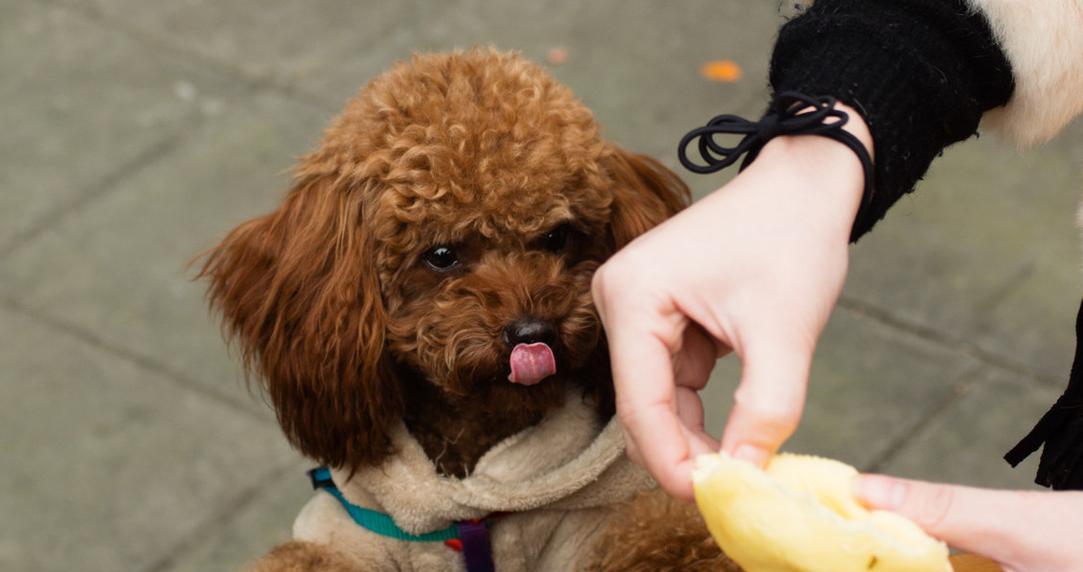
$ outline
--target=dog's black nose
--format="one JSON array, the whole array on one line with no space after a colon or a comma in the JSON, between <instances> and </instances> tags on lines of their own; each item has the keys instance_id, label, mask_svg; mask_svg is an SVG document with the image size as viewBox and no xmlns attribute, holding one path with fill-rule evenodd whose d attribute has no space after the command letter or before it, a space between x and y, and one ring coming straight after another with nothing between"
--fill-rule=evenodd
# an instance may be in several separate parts
<instances>
[{"instance_id":1,"label":"dog's black nose","mask_svg":"<svg viewBox=\"0 0 1083 572\"><path fill-rule=\"evenodd\" d=\"M555 328L550 322L532 318L523 318L505 327L503 334L504 341L510 348L522 343L529 344L542 342L552 346L555 336Z\"/></svg>"}]
</instances>

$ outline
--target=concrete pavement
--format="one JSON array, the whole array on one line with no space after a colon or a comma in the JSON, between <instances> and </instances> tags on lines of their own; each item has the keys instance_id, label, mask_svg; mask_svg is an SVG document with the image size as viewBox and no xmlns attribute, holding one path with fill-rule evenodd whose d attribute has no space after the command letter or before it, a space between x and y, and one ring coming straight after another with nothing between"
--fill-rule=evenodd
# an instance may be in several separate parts
<instances>
[{"instance_id":1,"label":"concrete pavement","mask_svg":"<svg viewBox=\"0 0 1083 572\"><path fill-rule=\"evenodd\" d=\"M732 176L698 177L677 169L674 147L681 134L721 111L755 115L764 103L767 54L779 22L774 2L742 0L485 2L481 0L272 2L266 1L0 0L0 352L0 440L7 455L0 469L0 570L230 570L287 537L294 514L310 493L303 472L309 465L288 449L261 397L248 392L186 263L236 224L269 209L283 195L292 158L312 147L323 127L362 83L413 50L441 50L488 42L542 61L554 46L567 49L568 61L552 70L596 111L607 136L630 149L651 153L676 168L701 196ZM1083 130L1076 127L1052 145L1023 154L987 136L955 147L939 160L915 196L903 200L880 227L853 249L850 280L817 354L807 415L790 448L842 458L867 469L981 485L1029 486L1034 464L1013 471L999 458L1060 393L1074 350L1072 324L1081 291L1079 239L1073 222L1083 156ZM740 368L728 358L722 361L707 392L711 428L718 433ZM737 83L713 83L698 75L702 62L731 58L745 69Z\"/></svg>"}]
</instances>

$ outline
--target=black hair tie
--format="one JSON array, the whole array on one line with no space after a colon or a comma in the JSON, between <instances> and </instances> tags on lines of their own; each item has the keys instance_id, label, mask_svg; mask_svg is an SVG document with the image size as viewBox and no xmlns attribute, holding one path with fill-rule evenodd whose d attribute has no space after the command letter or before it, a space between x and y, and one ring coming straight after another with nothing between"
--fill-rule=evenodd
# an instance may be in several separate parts
<instances>
[{"instance_id":1,"label":"black hair tie","mask_svg":"<svg viewBox=\"0 0 1083 572\"><path fill-rule=\"evenodd\" d=\"M868 212L873 196L873 164L866 147L852 134L842 129L849 119L847 112L835 108L837 100L829 95L813 98L797 92L780 92L775 95L767 112L760 120L755 122L730 114L716 116L704 126L692 130L681 139L678 149L678 157L682 165L690 171L700 174L714 173L735 163L741 156L745 155L739 169L744 170L755 158L769 140L780 135L817 135L827 137L845 145L856 154L862 165L865 177L862 202L855 220L855 229ZM743 135L742 139L731 148L715 141L716 135ZM696 164L687 157L687 147L695 140L704 164ZM851 241L856 238L852 232Z\"/></svg>"}]
</instances>

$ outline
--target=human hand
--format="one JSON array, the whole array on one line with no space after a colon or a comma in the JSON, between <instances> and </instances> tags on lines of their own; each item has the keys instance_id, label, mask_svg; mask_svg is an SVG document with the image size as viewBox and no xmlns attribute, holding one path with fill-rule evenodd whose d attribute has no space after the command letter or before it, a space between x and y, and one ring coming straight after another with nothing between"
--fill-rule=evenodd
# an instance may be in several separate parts
<instances>
[{"instance_id":1,"label":"human hand","mask_svg":"<svg viewBox=\"0 0 1083 572\"><path fill-rule=\"evenodd\" d=\"M896 512L912 520L930 534L957 548L993 559L1009 572L1083 572L1083 549L1080 545L1080 535L1083 530L1083 492L1041 492L993 490L906 480L877 475L865 475L858 483L858 497L870 507Z\"/></svg>"},{"instance_id":2,"label":"human hand","mask_svg":"<svg viewBox=\"0 0 1083 572\"><path fill-rule=\"evenodd\" d=\"M643 463L670 495L692 499L690 472L694 455L717 450L718 444L703 431L703 407L697 392L704 387L717 358L732 350L742 361L742 377L721 445L729 453L761 465L795 429L803 409L808 373L815 344L842 288L847 265L848 238L860 199L865 175L853 151L824 137L778 137L766 145L755 162L726 186L629 244L601 267L594 278L593 295L609 339L618 410L631 457ZM872 139L859 115L849 108L851 119L846 127L870 148Z\"/></svg>"}]
</instances>

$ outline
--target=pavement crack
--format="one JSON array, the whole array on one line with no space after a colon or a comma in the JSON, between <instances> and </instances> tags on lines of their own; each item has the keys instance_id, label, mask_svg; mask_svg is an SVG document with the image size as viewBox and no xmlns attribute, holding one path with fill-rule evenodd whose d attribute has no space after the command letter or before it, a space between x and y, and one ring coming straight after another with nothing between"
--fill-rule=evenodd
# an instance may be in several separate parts
<instances>
[{"instance_id":1,"label":"pavement crack","mask_svg":"<svg viewBox=\"0 0 1083 572\"><path fill-rule=\"evenodd\" d=\"M115 357L161 376L166 380L186 390L197 393L238 413L264 424L270 422L253 404L216 390L187 376L152 358L107 340L82 328L28 308L9 296L5 296L0 299L0 305L49 328L54 329Z\"/></svg>"},{"instance_id":2,"label":"pavement crack","mask_svg":"<svg viewBox=\"0 0 1083 572\"><path fill-rule=\"evenodd\" d=\"M192 552L195 547L210 543L213 537L237 518L238 514L253 503L265 489L268 484L294 470L297 464L297 460L291 460L268 471L230 500L224 503L200 524L194 527L192 532L184 536L161 556L145 568L142 572L162 572L169 569L181 557Z\"/></svg>"},{"instance_id":3,"label":"pavement crack","mask_svg":"<svg viewBox=\"0 0 1083 572\"><path fill-rule=\"evenodd\" d=\"M71 11L101 26L126 35L130 38L148 47L173 54L236 81L251 91L267 90L276 92L292 100L317 108L322 111L338 112L342 102L331 101L269 74L257 74L233 63L209 56L198 51L187 48L184 44L161 38L150 32L121 19L116 18L89 2L72 3L55 0L47 0L57 8Z\"/></svg>"},{"instance_id":4,"label":"pavement crack","mask_svg":"<svg viewBox=\"0 0 1083 572\"><path fill-rule=\"evenodd\" d=\"M1000 354L989 351L976 344L945 333L935 328L916 323L901 317L883 308L852 296L843 295L839 297L838 307L873 320L891 328L905 333L946 349L958 352L975 360L982 364L1049 387L1059 389L1063 388L1064 380L1059 377L1050 376L1030 369L1024 364L1005 358Z\"/></svg>"},{"instance_id":5,"label":"pavement crack","mask_svg":"<svg viewBox=\"0 0 1083 572\"><path fill-rule=\"evenodd\" d=\"M1018 264L984 299L975 305L975 315L980 316L986 316L1013 293L1020 289L1033 274L1036 269L1036 263L1031 257ZM983 333L990 325L986 322L982 322L977 325Z\"/></svg>"},{"instance_id":6,"label":"pavement crack","mask_svg":"<svg viewBox=\"0 0 1083 572\"><path fill-rule=\"evenodd\" d=\"M864 466L863 472L875 473L880 472L923 432L934 423L948 414L952 407L966 397L978 382L980 366L976 365L967 368L956 377L952 384L952 393L923 415L905 431L899 433L897 437L890 441L886 447Z\"/></svg>"},{"instance_id":7,"label":"pavement crack","mask_svg":"<svg viewBox=\"0 0 1083 572\"><path fill-rule=\"evenodd\" d=\"M179 146L186 138L188 130L183 129L145 148L130 159L124 162L79 193L71 200L63 203L41 215L24 230L14 235L5 246L0 247L0 258L7 258L22 247L32 242L42 234L52 228L59 226L66 218L116 189L123 180L158 161Z\"/></svg>"}]
</instances>

